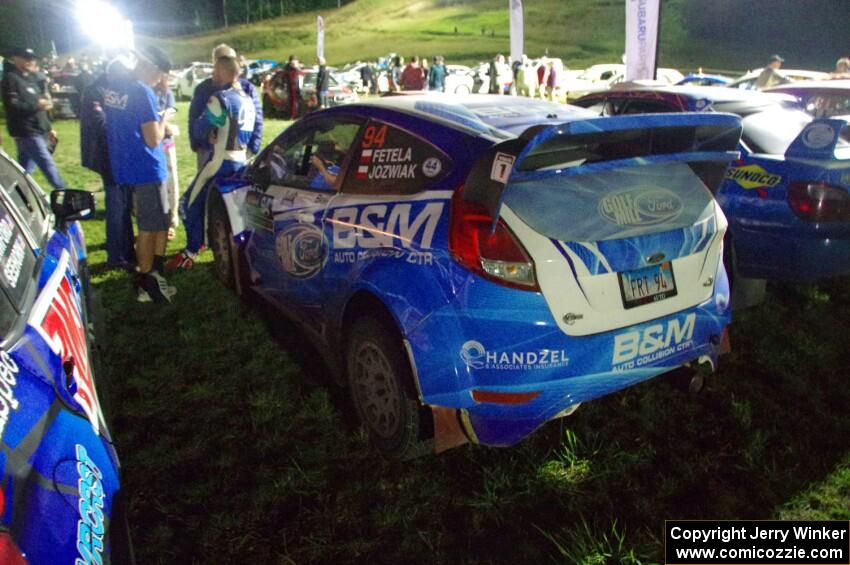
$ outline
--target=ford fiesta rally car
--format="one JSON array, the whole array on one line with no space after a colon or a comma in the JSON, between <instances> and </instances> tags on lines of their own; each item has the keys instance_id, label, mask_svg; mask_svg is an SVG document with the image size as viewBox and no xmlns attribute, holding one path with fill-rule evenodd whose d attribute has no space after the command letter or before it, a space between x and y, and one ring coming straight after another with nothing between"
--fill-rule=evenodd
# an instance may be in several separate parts
<instances>
[{"instance_id":1,"label":"ford fiesta rally car","mask_svg":"<svg viewBox=\"0 0 850 565\"><path fill-rule=\"evenodd\" d=\"M480 96L452 98L434 94L400 96L318 112L291 126L267 147L246 170L247 183L223 183L209 201L208 237L214 252L217 275L228 285L252 290L301 324L348 382L353 402L375 445L389 457L407 457L425 443L439 450L465 440L504 447L518 442L548 420L567 414L583 403L679 367L717 360L730 318L728 281L720 259L726 221L710 191L736 153L741 121L733 115L688 114L671 116L600 118L578 108L519 98Z\"/></svg>"},{"instance_id":2,"label":"ford fiesta rally car","mask_svg":"<svg viewBox=\"0 0 850 565\"><path fill-rule=\"evenodd\" d=\"M730 223L727 247L729 268L736 275L752 279L811 281L824 277L850 273L850 129L847 118L814 119L803 112L787 105L796 101L787 95L704 87L634 87L594 94L578 100L576 104L609 115L691 111L736 113L742 117L741 159L733 163L717 193L717 198Z\"/></svg>"},{"instance_id":3,"label":"ford fiesta rally car","mask_svg":"<svg viewBox=\"0 0 850 565\"><path fill-rule=\"evenodd\" d=\"M0 464L3 478L0 493L0 563L7 565L84 565L132 562L121 498L118 460L103 417L94 380L87 310L88 278L82 229L75 220L94 212L93 196L85 191L57 190L51 194L52 217L43 193L19 166L0 150L0 323L3 332L0 347Z\"/></svg>"}]
</instances>

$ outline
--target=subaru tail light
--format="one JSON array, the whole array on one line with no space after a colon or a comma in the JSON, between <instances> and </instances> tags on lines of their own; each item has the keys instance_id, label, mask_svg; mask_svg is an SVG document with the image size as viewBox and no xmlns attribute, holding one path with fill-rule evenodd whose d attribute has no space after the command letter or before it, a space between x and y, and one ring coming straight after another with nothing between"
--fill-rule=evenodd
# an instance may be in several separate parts
<instances>
[{"instance_id":1,"label":"subaru tail light","mask_svg":"<svg viewBox=\"0 0 850 565\"><path fill-rule=\"evenodd\" d=\"M505 223L499 218L494 233L492 230L493 218L481 204L464 201L462 186L454 195L452 201L449 243L451 253L459 263L484 278L503 285L525 290L539 291L533 262L525 250Z\"/></svg>"},{"instance_id":2,"label":"subaru tail light","mask_svg":"<svg viewBox=\"0 0 850 565\"><path fill-rule=\"evenodd\" d=\"M788 203L795 214L803 220L815 222L841 221L850 220L850 195L845 189L818 182L803 182L791 182L788 191Z\"/></svg>"}]
</instances>

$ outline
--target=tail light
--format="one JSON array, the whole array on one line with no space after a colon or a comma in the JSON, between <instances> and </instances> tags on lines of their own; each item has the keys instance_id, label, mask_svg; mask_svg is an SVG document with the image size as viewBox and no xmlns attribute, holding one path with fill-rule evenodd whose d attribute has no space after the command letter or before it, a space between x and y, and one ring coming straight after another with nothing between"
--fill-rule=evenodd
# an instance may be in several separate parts
<instances>
[{"instance_id":1,"label":"tail light","mask_svg":"<svg viewBox=\"0 0 850 565\"><path fill-rule=\"evenodd\" d=\"M813 222L850 220L850 194L844 189L823 183L803 182L792 182L789 187L787 198L790 206L796 215L804 220Z\"/></svg>"},{"instance_id":2,"label":"tail light","mask_svg":"<svg viewBox=\"0 0 850 565\"><path fill-rule=\"evenodd\" d=\"M27 565L28 563L17 545L8 532L0 532L0 562L4 565Z\"/></svg>"},{"instance_id":3,"label":"tail light","mask_svg":"<svg viewBox=\"0 0 850 565\"><path fill-rule=\"evenodd\" d=\"M451 253L459 263L482 277L500 284L524 290L539 291L533 262L524 249L504 222L500 218L493 233L492 228L493 218L482 205L463 200L463 187L456 191L452 201L449 243Z\"/></svg>"}]
</instances>

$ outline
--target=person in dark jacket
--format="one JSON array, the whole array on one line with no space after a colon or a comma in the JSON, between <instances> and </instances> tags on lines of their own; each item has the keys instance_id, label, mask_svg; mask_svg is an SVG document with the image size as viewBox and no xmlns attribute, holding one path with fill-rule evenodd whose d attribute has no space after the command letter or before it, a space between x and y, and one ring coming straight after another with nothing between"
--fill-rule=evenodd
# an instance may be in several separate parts
<instances>
[{"instance_id":1,"label":"person in dark jacket","mask_svg":"<svg viewBox=\"0 0 850 565\"><path fill-rule=\"evenodd\" d=\"M110 159L106 134L104 103L104 95L109 79L118 80L129 77L130 72L122 62L115 60L109 66L107 72L100 75L82 92L80 107L80 145L82 166L97 173L101 176L105 194L106 222L106 247L108 267L132 270L136 263L131 212L131 195L114 180Z\"/></svg>"},{"instance_id":2,"label":"person in dark jacket","mask_svg":"<svg viewBox=\"0 0 850 565\"><path fill-rule=\"evenodd\" d=\"M296 56L291 55L283 70L290 108L290 119L295 120L298 116L299 106L301 102L301 79L302 73L299 61Z\"/></svg>"},{"instance_id":3,"label":"person in dark jacket","mask_svg":"<svg viewBox=\"0 0 850 565\"><path fill-rule=\"evenodd\" d=\"M319 109L328 108L328 103L329 77L329 72L326 66L326 62L324 57L318 57L318 71L316 81L316 89L318 100Z\"/></svg>"},{"instance_id":4,"label":"person in dark jacket","mask_svg":"<svg viewBox=\"0 0 850 565\"><path fill-rule=\"evenodd\" d=\"M435 56L428 77L428 84L429 90L444 92L445 90L445 80L447 72L444 62L444 58L441 56Z\"/></svg>"},{"instance_id":5,"label":"person in dark jacket","mask_svg":"<svg viewBox=\"0 0 850 565\"><path fill-rule=\"evenodd\" d=\"M188 128L191 150L197 154L197 170L200 171L209 159L212 152L212 147L206 139L200 139L192 136L193 126L204 112L210 97L222 88L209 78L201 82L195 89L190 105L188 119ZM253 134L248 145L248 151L251 155L259 153L262 140L263 122L263 116L262 105L255 85L245 78L240 78L239 82L242 89L253 101L255 109L255 121ZM231 47L225 44L221 44L213 49L212 56L213 66L220 57L227 57L237 59L236 51Z\"/></svg>"},{"instance_id":6,"label":"person in dark jacket","mask_svg":"<svg viewBox=\"0 0 850 565\"><path fill-rule=\"evenodd\" d=\"M44 174L51 186L55 188L62 188L66 186L52 158L50 148L58 144L58 138L49 121L47 113L52 107L52 101L48 98L45 88L46 81L38 70L38 58L31 49L18 48L9 53L9 57L4 63L4 73L0 87L7 120L7 126L10 136L14 138L17 146L19 164L30 174L37 165Z\"/></svg>"},{"instance_id":7,"label":"person in dark jacket","mask_svg":"<svg viewBox=\"0 0 850 565\"><path fill-rule=\"evenodd\" d=\"M364 88L368 89L371 94L377 94L377 86L376 81L374 77L374 72L371 65L367 63L362 66L360 70L361 80Z\"/></svg>"}]
</instances>

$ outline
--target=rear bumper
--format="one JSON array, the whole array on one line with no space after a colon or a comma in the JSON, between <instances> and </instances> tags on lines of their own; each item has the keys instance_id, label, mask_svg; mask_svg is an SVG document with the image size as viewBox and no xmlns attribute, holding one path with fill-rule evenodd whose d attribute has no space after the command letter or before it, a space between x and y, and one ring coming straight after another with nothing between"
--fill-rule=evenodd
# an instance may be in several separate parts
<instances>
[{"instance_id":1,"label":"rear bumper","mask_svg":"<svg viewBox=\"0 0 850 565\"><path fill-rule=\"evenodd\" d=\"M709 300L685 311L621 329L583 337L569 337L559 329L542 295L487 287L494 308L454 303L435 313L408 335L424 404L461 410L477 441L484 444L505 446L517 443L546 422L573 406L623 389L691 362L709 359L715 364L722 351L721 337L730 320L728 282L721 267L714 294ZM510 297L493 298L500 293L508 293Z\"/></svg>"},{"instance_id":2,"label":"rear bumper","mask_svg":"<svg viewBox=\"0 0 850 565\"><path fill-rule=\"evenodd\" d=\"M764 230L733 227L732 232L736 255L737 270L742 276L775 280L798 281L812 281L826 277L842 275L850 273L850 233L845 226L816 230L813 224L811 233L786 230Z\"/></svg>"}]
</instances>

